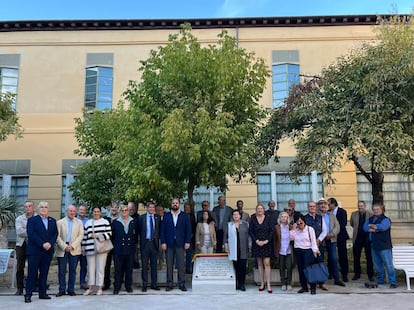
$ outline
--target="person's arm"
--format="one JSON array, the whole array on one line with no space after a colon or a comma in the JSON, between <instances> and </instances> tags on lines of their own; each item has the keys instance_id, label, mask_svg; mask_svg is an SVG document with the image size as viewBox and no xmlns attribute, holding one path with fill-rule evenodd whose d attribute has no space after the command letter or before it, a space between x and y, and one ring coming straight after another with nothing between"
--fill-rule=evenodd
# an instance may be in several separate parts
<instances>
[{"instance_id":1,"label":"person's arm","mask_svg":"<svg viewBox=\"0 0 414 310\"><path fill-rule=\"evenodd\" d=\"M19 216L16 220L15 224L16 234L18 236L22 238L27 238L27 231L25 223L23 219L23 216Z\"/></svg>"},{"instance_id":2,"label":"person's arm","mask_svg":"<svg viewBox=\"0 0 414 310\"><path fill-rule=\"evenodd\" d=\"M376 231L385 231L391 228L391 222L388 218L384 218L380 223L376 224L374 224L374 227Z\"/></svg>"},{"instance_id":3,"label":"person's arm","mask_svg":"<svg viewBox=\"0 0 414 310\"><path fill-rule=\"evenodd\" d=\"M330 233L331 237L337 237L340 231L340 226L339 222L335 216L331 216L330 221L334 220L332 221L334 222L333 229Z\"/></svg>"},{"instance_id":4,"label":"person's arm","mask_svg":"<svg viewBox=\"0 0 414 310\"><path fill-rule=\"evenodd\" d=\"M354 228L354 213L351 214L350 222L350 226Z\"/></svg>"},{"instance_id":5,"label":"person's arm","mask_svg":"<svg viewBox=\"0 0 414 310\"><path fill-rule=\"evenodd\" d=\"M322 227L322 231L321 233L318 237L319 242L322 242L325 238L327 235L329 231L329 229L325 220L323 216L321 217Z\"/></svg>"},{"instance_id":6,"label":"person's arm","mask_svg":"<svg viewBox=\"0 0 414 310\"><path fill-rule=\"evenodd\" d=\"M366 232L368 232L370 228L369 225L369 219L366 219L366 220L363 226L363 230Z\"/></svg>"},{"instance_id":7,"label":"person's arm","mask_svg":"<svg viewBox=\"0 0 414 310\"><path fill-rule=\"evenodd\" d=\"M310 235L310 238L312 251L316 257L319 253L319 249L316 241L316 237L315 232L313 228L308 226L308 231Z\"/></svg>"},{"instance_id":8,"label":"person's arm","mask_svg":"<svg viewBox=\"0 0 414 310\"><path fill-rule=\"evenodd\" d=\"M58 230L58 236L56 242L58 247L63 251L64 251L67 245L66 244L66 240L63 240L60 233L63 228L63 226L62 228L63 223L59 221L57 224Z\"/></svg>"}]
</instances>

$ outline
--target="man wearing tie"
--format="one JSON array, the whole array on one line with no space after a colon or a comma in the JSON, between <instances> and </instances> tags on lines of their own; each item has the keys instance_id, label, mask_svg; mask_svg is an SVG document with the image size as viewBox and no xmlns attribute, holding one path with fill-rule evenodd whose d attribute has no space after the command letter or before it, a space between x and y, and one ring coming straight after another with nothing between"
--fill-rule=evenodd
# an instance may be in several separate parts
<instances>
[{"instance_id":1,"label":"man wearing tie","mask_svg":"<svg viewBox=\"0 0 414 310\"><path fill-rule=\"evenodd\" d=\"M139 228L140 244L142 264L142 292L147 292L148 276L148 263L150 264L151 276L151 289L156 290L160 290L157 284L157 262L159 247L160 218L155 212L155 204L151 201L147 206L147 212L139 217Z\"/></svg>"},{"instance_id":2,"label":"man wearing tie","mask_svg":"<svg viewBox=\"0 0 414 310\"><path fill-rule=\"evenodd\" d=\"M48 203L45 201L41 201L38 205L38 215L31 217L28 221L27 226L28 242L27 246L28 268L28 275L26 285L25 300L26 304L31 302L32 293L35 287L35 283L38 273L39 275L39 299L52 299L47 293L47 279L50 265L54 251L54 246L56 242L58 234L56 220L53 218L48 216Z\"/></svg>"},{"instance_id":3,"label":"man wearing tie","mask_svg":"<svg viewBox=\"0 0 414 310\"><path fill-rule=\"evenodd\" d=\"M166 291L170 291L173 290L173 274L174 260L176 260L178 275L178 283L180 291L188 291L185 285L184 262L184 252L190 247L191 239L191 225L189 217L184 212L180 212L180 202L178 198L174 198L172 201L171 212L166 213L161 224L160 236L162 249L166 250L167 268L167 286Z\"/></svg>"},{"instance_id":4,"label":"man wearing tie","mask_svg":"<svg viewBox=\"0 0 414 310\"><path fill-rule=\"evenodd\" d=\"M56 296L57 298L66 294L66 277L67 265L69 265L69 276L67 290L68 295L75 296L75 283L77 263L81 254L81 242L83 238L84 231L82 222L76 218L76 207L73 205L69 205L66 211L67 216L57 222L58 234L57 240L56 255L58 262L58 270L59 290Z\"/></svg>"}]
</instances>

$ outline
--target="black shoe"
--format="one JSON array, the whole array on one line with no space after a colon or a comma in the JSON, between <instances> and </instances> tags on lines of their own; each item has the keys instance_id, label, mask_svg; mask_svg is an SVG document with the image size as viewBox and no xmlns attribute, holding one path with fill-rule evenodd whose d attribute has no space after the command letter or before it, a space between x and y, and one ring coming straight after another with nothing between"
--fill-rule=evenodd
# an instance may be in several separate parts
<instances>
[{"instance_id":1,"label":"black shoe","mask_svg":"<svg viewBox=\"0 0 414 310\"><path fill-rule=\"evenodd\" d=\"M353 281L357 280L361 277L358 275L354 275L352 278Z\"/></svg>"},{"instance_id":2,"label":"black shoe","mask_svg":"<svg viewBox=\"0 0 414 310\"><path fill-rule=\"evenodd\" d=\"M246 291L246 289L244 285L241 285L240 288L241 291Z\"/></svg>"},{"instance_id":3,"label":"black shoe","mask_svg":"<svg viewBox=\"0 0 414 310\"><path fill-rule=\"evenodd\" d=\"M348 280L349 282L348 277L344 277L342 278L343 282L348 282Z\"/></svg>"},{"instance_id":4,"label":"black shoe","mask_svg":"<svg viewBox=\"0 0 414 310\"><path fill-rule=\"evenodd\" d=\"M56 297L60 297L65 295L65 291L59 291L56 295Z\"/></svg>"},{"instance_id":5,"label":"black shoe","mask_svg":"<svg viewBox=\"0 0 414 310\"><path fill-rule=\"evenodd\" d=\"M85 284L81 284L80 287L80 289L85 290L87 290L89 287Z\"/></svg>"},{"instance_id":6,"label":"black shoe","mask_svg":"<svg viewBox=\"0 0 414 310\"><path fill-rule=\"evenodd\" d=\"M15 294L15 296L19 296L23 295L23 290L18 289Z\"/></svg>"},{"instance_id":7,"label":"black shoe","mask_svg":"<svg viewBox=\"0 0 414 310\"><path fill-rule=\"evenodd\" d=\"M182 291L187 291L187 287L186 289L185 285L182 285L178 288Z\"/></svg>"},{"instance_id":8,"label":"black shoe","mask_svg":"<svg viewBox=\"0 0 414 310\"><path fill-rule=\"evenodd\" d=\"M301 288L298 292L300 294L307 292L308 292L308 289Z\"/></svg>"},{"instance_id":9,"label":"black shoe","mask_svg":"<svg viewBox=\"0 0 414 310\"><path fill-rule=\"evenodd\" d=\"M398 287L398 285L396 284L391 284L390 287L390 289L394 289Z\"/></svg>"},{"instance_id":10,"label":"black shoe","mask_svg":"<svg viewBox=\"0 0 414 310\"><path fill-rule=\"evenodd\" d=\"M173 287L171 286L167 286L166 289L167 293L168 291L172 291L173 289Z\"/></svg>"},{"instance_id":11,"label":"black shoe","mask_svg":"<svg viewBox=\"0 0 414 310\"><path fill-rule=\"evenodd\" d=\"M25 298L24 302L27 303L31 303L31 298L29 297L25 297Z\"/></svg>"},{"instance_id":12,"label":"black shoe","mask_svg":"<svg viewBox=\"0 0 414 310\"><path fill-rule=\"evenodd\" d=\"M334 284L340 286L345 287L346 286L344 282L340 280L336 281L335 280Z\"/></svg>"},{"instance_id":13,"label":"black shoe","mask_svg":"<svg viewBox=\"0 0 414 310\"><path fill-rule=\"evenodd\" d=\"M49 300L52 298L48 295L43 295L45 296L39 296L39 299Z\"/></svg>"},{"instance_id":14,"label":"black shoe","mask_svg":"<svg viewBox=\"0 0 414 310\"><path fill-rule=\"evenodd\" d=\"M72 296L76 296L76 293L73 291L69 291L68 290L67 295Z\"/></svg>"},{"instance_id":15,"label":"black shoe","mask_svg":"<svg viewBox=\"0 0 414 310\"><path fill-rule=\"evenodd\" d=\"M151 289L154 290L158 291L161 289L157 286L151 286Z\"/></svg>"},{"instance_id":16,"label":"black shoe","mask_svg":"<svg viewBox=\"0 0 414 310\"><path fill-rule=\"evenodd\" d=\"M133 289L131 288L126 288L126 292L131 293L133 292Z\"/></svg>"},{"instance_id":17,"label":"black shoe","mask_svg":"<svg viewBox=\"0 0 414 310\"><path fill-rule=\"evenodd\" d=\"M315 295L316 293L316 288L312 288L310 293L311 295Z\"/></svg>"},{"instance_id":18,"label":"black shoe","mask_svg":"<svg viewBox=\"0 0 414 310\"><path fill-rule=\"evenodd\" d=\"M119 290L115 290L114 288L113 295L118 295L119 294Z\"/></svg>"}]
</instances>

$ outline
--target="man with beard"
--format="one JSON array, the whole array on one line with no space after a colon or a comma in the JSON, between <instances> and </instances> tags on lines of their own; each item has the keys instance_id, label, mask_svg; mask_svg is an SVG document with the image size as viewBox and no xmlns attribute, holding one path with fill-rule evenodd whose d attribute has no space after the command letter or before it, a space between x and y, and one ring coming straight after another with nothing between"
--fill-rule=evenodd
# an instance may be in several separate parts
<instances>
[{"instance_id":1,"label":"man with beard","mask_svg":"<svg viewBox=\"0 0 414 310\"><path fill-rule=\"evenodd\" d=\"M191 224L188 215L180 211L180 202L178 198L173 198L171 206L171 212L165 214L161 226L160 238L161 240L162 249L166 251L167 267L167 286L166 291L170 291L173 290L173 275L174 261L177 260L178 281L179 289L183 291L187 291L185 284L185 275L184 258L185 250L189 249L191 241Z\"/></svg>"}]
</instances>

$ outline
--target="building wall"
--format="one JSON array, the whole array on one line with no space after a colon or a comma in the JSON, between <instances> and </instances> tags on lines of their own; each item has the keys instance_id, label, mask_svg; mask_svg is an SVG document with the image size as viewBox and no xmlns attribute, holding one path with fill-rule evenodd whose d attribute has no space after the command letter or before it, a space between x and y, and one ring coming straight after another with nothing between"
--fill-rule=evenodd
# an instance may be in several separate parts
<instances>
[{"instance_id":1,"label":"building wall","mask_svg":"<svg viewBox=\"0 0 414 310\"><path fill-rule=\"evenodd\" d=\"M114 53L114 73L113 106L120 100L129 80L137 80L141 77L138 71L139 61L147 58L151 49L155 49L166 42L169 34L178 30L152 30L70 31L42 31L0 32L0 54L20 54L20 62L17 107L21 123L25 131L22 139L15 140L11 137L5 142L0 143L0 160L19 159L31 159L31 172L29 186L29 198L36 201L45 200L50 202L52 215L60 217L62 186L62 159L77 159L73 152L77 145L74 135L74 118L81 116L84 98L86 55L90 53ZM317 76L321 69L362 42L373 38L372 26L362 25L349 26L277 27L228 28L229 33L238 38L239 46L255 52L258 57L263 57L270 67L272 62L272 50L299 50L301 73ZM326 190L326 196L337 198L349 212L356 209L357 197L355 170L350 164L335 174L338 183ZM230 182L227 194L228 205L235 206L236 200L243 199L248 212L252 214L257 203L257 185L248 183L236 184ZM202 44L214 44L221 29L196 29L192 31ZM260 103L266 107L272 107L272 87L270 77ZM295 152L290 142L286 141L280 148L279 156L292 156Z\"/></svg>"}]
</instances>

